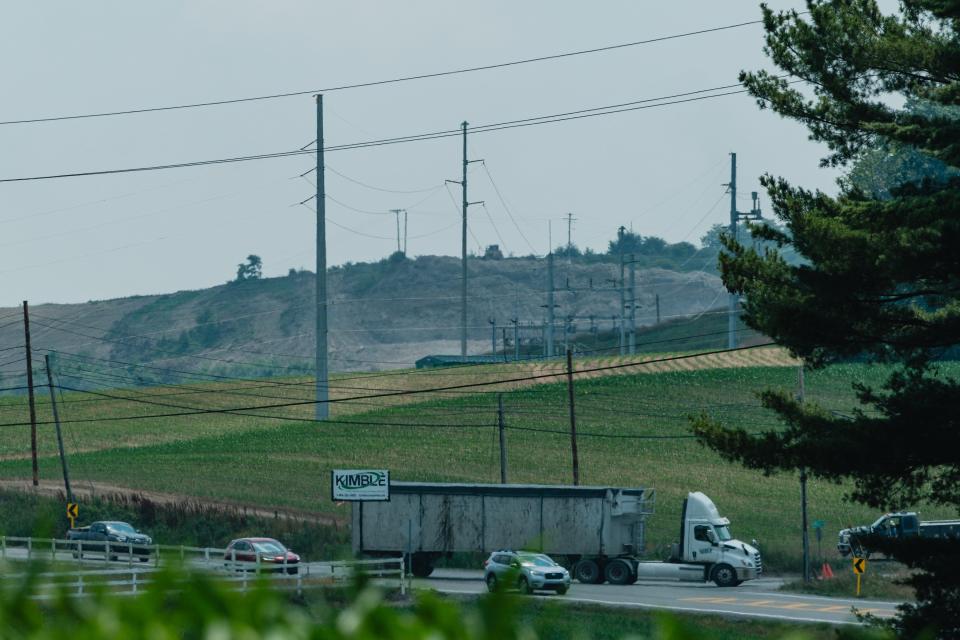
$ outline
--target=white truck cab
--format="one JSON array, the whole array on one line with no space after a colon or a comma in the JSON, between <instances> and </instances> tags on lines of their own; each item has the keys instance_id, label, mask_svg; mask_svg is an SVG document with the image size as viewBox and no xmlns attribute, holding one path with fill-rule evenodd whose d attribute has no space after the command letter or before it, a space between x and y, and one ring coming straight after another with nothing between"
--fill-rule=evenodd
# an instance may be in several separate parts
<instances>
[{"instance_id":1,"label":"white truck cab","mask_svg":"<svg viewBox=\"0 0 960 640\"><path fill-rule=\"evenodd\" d=\"M748 544L733 538L729 528L730 520L722 517L711 499L701 492L692 492L685 498L681 519L680 542L673 545L671 556L667 562L638 562L637 575L641 578L673 579L684 581L712 581L722 587L737 586L744 581L758 578L762 573L762 557L754 544Z\"/></svg>"}]
</instances>

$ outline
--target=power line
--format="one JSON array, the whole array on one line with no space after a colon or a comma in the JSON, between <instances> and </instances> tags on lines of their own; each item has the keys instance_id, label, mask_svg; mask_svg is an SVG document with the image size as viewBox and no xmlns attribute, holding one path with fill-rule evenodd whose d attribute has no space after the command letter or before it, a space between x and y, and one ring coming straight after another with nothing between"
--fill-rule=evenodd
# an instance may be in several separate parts
<instances>
[{"instance_id":1,"label":"power line","mask_svg":"<svg viewBox=\"0 0 960 640\"><path fill-rule=\"evenodd\" d=\"M481 133L533 126L608 115L747 93L746 88L738 90L662 102L671 96L647 99L624 103L632 106L611 105L569 112L482 125L471 129L470 133ZM0 183L22 182L131 173L180 168L186 168L298 156L316 153L312 150L297 149L285 151L207 160L102 170L96 170L15 178L1 178ZM337 145L325 148L325 153L439 139L462 135L462 131L454 130L441 131ZM676 95L690 95L714 91L719 88L694 91ZM657 104L640 104L652 102ZM726 85L730 87L741 85Z\"/></svg>"},{"instance_id":2,"label":"power line","mask_svg":"<svg viewBox=\"0 0 960 640\"><path fill-rule=\"evenodd\" d=\"M560 377L567 374L563 371L539 374L501 380L465 383L433 388L384 392L368 395L326 400L326 403L333 403L412 395L468 389L497 385ZM224 409L206 409L193 411L142 416L114 416L73 420L69 422L106 422L123 420L174 417L220 413L231 413L299 406L317 405L316 399L267 405L257 405ZM684 355L672 356L638 362L632 362L578 369L573 375L577 375L628 368L719 354L745 351L775 344L770 342L758 344ZM29 423L2 423L0 427L13 426L25 426ZM39 422L36 424L50 424L50 422Z\"/></svg>"},{"instance_id":3,"label":"power line","mask_svg":"<svg viewBox=\"0 0 960 640\"><path fill-rule=\"evenodd\" d=\"M610 51L739 28L762 23L759 19L745 22L636 41L517 60L437 72L403 76L394 78L315 89L222 100L180 104L156 107L147 107L103 112L0 121L0 125L30 124L56 121L86 119L167 111L234 104L348 90L393 84L509 67L533 63Z\"/></svg>"}]
</instances>

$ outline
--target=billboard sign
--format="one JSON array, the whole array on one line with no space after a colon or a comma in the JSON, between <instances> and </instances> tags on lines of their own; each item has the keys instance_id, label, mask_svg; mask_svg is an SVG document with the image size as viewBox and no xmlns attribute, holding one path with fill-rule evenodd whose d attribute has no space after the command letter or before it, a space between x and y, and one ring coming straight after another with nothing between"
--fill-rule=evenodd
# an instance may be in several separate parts
<instances>
[{"instance_id":1,"label":"billboard sign","mask_svg":"<svg viewBox=\"0 0 960 640\"><path fill-rule=\"evenodd\" d=\"M389 501L389 470L340 470L334 469L331 473L331 492L333 501Z\"/></svg>"}]
</instances>

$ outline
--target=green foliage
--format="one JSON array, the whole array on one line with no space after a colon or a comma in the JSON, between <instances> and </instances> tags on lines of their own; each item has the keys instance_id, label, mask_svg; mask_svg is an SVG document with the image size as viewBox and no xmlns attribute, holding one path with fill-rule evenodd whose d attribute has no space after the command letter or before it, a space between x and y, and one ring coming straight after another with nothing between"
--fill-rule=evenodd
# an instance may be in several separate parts
<instances>
[{"instance_id":1,"label":"green foliage","mask_svg":"<svg viewBox=\"0 0 960 640\"><path fill-rule=\"evenodd\" d=\"M239 264L237 270L236 281L239 282L250 280L258 280L262 278L262 261L260 257L254 254L250 254L247 258L245 263Z\"/></svg>"},{"instance_id":2,"label":"green foliage","mask_svg":"<svg viewBox=\"0 0 960 640\"><path fill-rule=\"evenodd\" d=\"M760 397L787 427L757 436L705 416L694 423L699 438L726 458L768 473L803 468L824 480L853 482L852 498L874 507L905 507L926 500L960 510L960 381L936 362L943 352L957 344L960 333L960 192L960 124L956 108L960 91L956 70L960 52L960 3L956 0L903 0L900 14L884 15L874 0L810 0L807 15L764 9L767 53L780 70L741 74L741 80L760 105L807 126L811 139L825 143L831 151L822 164L836 166L858 161L837 198L793 186L784 179L766 176L763 180L776 214L786 228L754 227L757 236L777 246L751 249L726 237L719 262L726 287L745 297L745 323L791 349L814 367L852 357L896 364L879 386L854 386L860 407L850 415L837 415L815 404L797 401L789 391L771 390ZM957 637L960 614L960 574L950 559L957 553L927 541L930 557L918 558L912 546L889 551L922 571L915 580L919 601L892 624L903 637L914 637L932 624L939 637ZM806 261L792 266L784 258L784 249L796 249ZM788 78L801 78L809 83L803 92L792 86ZM892 154L895 160L886 163L879 154Z\"/></svg>"},{"instance_id":3,"label":"green foliage","mask_svg":"<svg viewBox=\"0 0 960 640\"><path fill-rule=\"evenodd\" d=\"M834 630L824 625L807 625L799 634L794 626L782 623L702 616L685 620L666 614L597 607L545 605L499 591L481 596L475 603L462 604L429 592L420 592L411 604L398 606L361 578L342 603L320 601L316 604L286 597L263 582L243 594L211 576L170 567L152 575L152 587L134 596L120 597L100 588L89 588L87 597L75 598L60 590L46 600L31 599L37 580L36 573L0 593L0 625L4 637L22 640L49 640L60 637L75 640L189 640L239 638L246 640L544 640L647 638L662 640L745 640L783 638L821 640L835 638L883 640L881 636L856 629Z\"/></svg>"}]
</instances>

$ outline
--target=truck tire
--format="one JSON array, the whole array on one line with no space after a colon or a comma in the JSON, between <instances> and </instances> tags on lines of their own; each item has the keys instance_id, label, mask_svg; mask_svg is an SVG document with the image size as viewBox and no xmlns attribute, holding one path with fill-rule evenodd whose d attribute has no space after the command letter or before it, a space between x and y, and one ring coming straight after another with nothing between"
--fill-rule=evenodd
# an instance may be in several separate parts
<instances>
[{"instance_id":1,"label":"truck tire","mask_svg":"<svg viewBox=\"0 0 960 640\"><path fill-rule=\"evenodd\" d=\"M414 553L411 562L411 571L415 577L425 578L431 575L434 569L432 559L429 555L421 553Z\"/></svg>"},{"instance_id":2,"label":"truck tire","mask_svg":"<svg viewBox=\"0 0 960 640\"><path fill-rule=\"evenodd\" d=\"M634 573L629 563L621 559L613 559L606 566L604 572L607 582L613 585L622 585L631 584L633 579Z\"/></svg>"},{"instance_id":3,"label":"truck tire","mask_svg":"<svg viewBox=\"0 0 960 640\"><path fill-rule=\"evenodd\" d=\"M742 583L738 579L737 574L734 568L727 564L717 564L711 572L711 578L718 587L733 587Z\"/></svg>"},{"instance_id":4,"label":"truck tire","mask_svg":"<svg viewBox=\"0 0 960 640\"><path fill-rule=\"evenodd\" d=\"M598 563L594 560L590 559L582 559L575 565L574 569L575 577L579 582L587 584L600 584L603 580L603 574Z\"/></svg>"}]
</instances>

